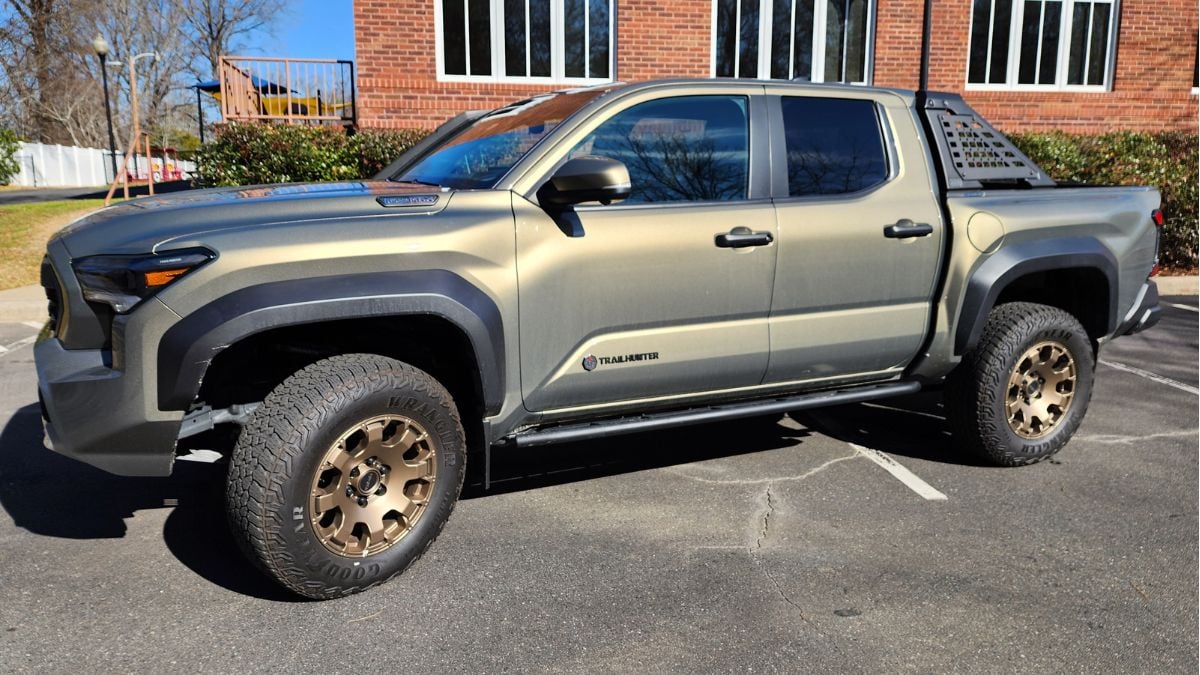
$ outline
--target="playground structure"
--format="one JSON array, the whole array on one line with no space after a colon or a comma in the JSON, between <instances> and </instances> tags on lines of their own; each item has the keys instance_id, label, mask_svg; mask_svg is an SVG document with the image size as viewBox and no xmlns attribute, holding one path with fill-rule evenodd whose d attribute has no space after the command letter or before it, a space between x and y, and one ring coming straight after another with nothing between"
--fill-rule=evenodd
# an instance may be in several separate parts
<instances>
[{"instance_id":1,"label":"playground structure","mask_svg":"<svg viewBox=\"0 0 1200 675\"><path fill-rule=\"evenodd\" d=\"M355 97L354 65L352 61L333 60L222 56L219 63L219 79L195 85L198 93L206 92L219 102L223 121L299 124L336 124L351 130L358 124Z\"/></svg>"}]
</instances>

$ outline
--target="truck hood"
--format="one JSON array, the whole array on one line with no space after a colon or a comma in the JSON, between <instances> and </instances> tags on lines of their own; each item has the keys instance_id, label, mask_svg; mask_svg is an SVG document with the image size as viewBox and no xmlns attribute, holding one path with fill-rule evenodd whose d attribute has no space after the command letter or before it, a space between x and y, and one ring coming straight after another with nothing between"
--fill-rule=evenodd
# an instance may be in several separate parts
<instances>
[{"instance_id":1,"label":"truck hood","mask_svg":"<svg viewBox=\"0 0 1200 675\"><path fill-rule=\"evenodd\" d=\"M73 258L99 254L147 253L167 240L214 231L300 221L321 221L381 215L428 215L442 210L451 198L451 191L428 185L373 180L348 182L304 184L283 184L197 190L136 199L104 208L72 223L53 236L52 240L61 240Z\"/></svg>"}]
</instances>

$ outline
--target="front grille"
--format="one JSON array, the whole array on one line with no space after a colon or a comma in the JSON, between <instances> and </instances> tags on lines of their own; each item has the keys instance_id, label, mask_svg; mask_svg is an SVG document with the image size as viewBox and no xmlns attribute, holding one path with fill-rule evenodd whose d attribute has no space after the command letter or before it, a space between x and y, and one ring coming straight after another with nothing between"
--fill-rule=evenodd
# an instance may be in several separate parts
<instances>
[{"instance_id":1,"label":"front grille","mask_svg":"<svg viewBox=\"0 0 1200 675\"><path fill-rule=\"evenodd\" d=\"M40 280L46 294L48 303L49 327L52 334L56 333L59 325L62 307L61 288L56 274L48 256L43 258L40 270Z\"/></svg>"}]
</instances>

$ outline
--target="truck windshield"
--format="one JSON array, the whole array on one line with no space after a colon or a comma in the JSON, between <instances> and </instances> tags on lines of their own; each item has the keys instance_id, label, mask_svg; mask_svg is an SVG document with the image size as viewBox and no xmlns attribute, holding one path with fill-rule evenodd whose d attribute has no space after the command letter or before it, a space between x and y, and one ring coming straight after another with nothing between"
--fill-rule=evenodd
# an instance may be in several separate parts
<instances>
[{"instance_id":1,"label":"truck windshield","mask_svg":"<svg viewBox=\"0 0 1200 675\"><path fill-rule=\"evenodd\" d=\"M605 86L585 89L537 96L490 112L448 139L393 180L400 182L413 182L462 189L491 189L511 167L557 125L586 104L611 88Z\"/></svg>"}]
</instances>

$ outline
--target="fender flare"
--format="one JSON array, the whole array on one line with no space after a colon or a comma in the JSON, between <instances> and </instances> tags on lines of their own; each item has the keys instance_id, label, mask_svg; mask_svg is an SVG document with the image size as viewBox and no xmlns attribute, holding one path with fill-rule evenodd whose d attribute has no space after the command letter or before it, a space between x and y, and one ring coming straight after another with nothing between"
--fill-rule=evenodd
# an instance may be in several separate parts
<instances>
[{"instance_id":1,"label":"fender flare","mask_svg":"<svg viewBox=\"0 0 1200 675\"><path fill-rule=\"evenodd\" d=\"M980 338L985 323L1000 294L1011 282L1027 274L1054 270L1087 268L1099 270L1108 281L1108 334L1115 330L1118 313L1118 263L1113 254L1098 239L1091 237L1065 237L1046 240L1036 240L1005 246L984 261L972 271L968 280L955 334L955 355L962 355L974 348Z\"/></svg>"},{"instance_id":2,"label":"fender flare","mask_svg":"<svg viewBox=\"0 0 1200 675\"><path fill-rule=\"evenodd\" d=\"M210 363L221 351L247 337L276 328L344 319L430 315L443 318L464 332L471 344L477 361L484 406L489 415L501 410L505 389L505 347L501 311L488 295L461 277L442 269L352 274L271 282L244 288L215 299L191 313L167 330L158 346L158 403L161 410L186 410L194 400Z\"/></svg>"}]
</instances>

